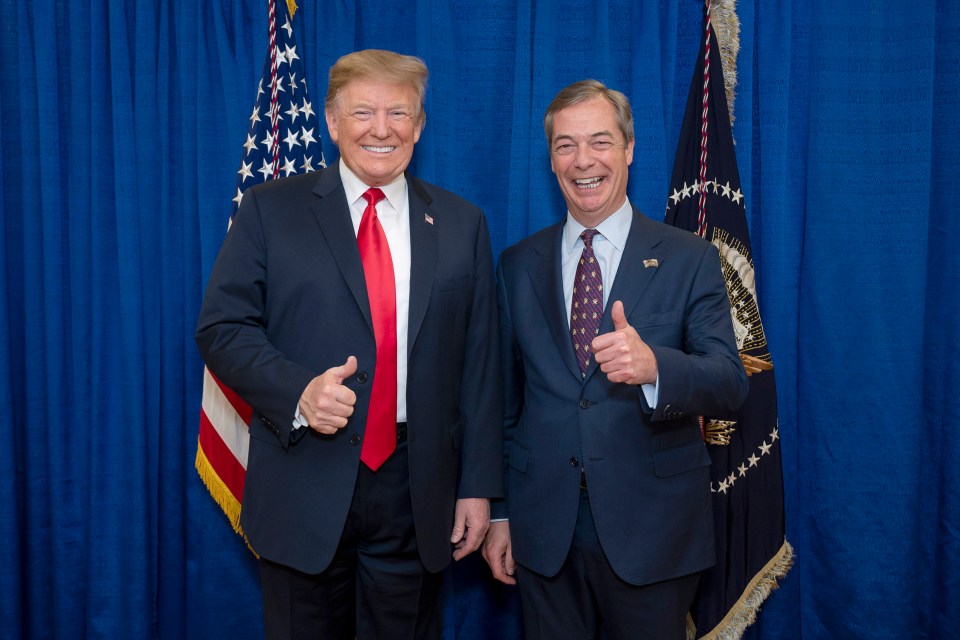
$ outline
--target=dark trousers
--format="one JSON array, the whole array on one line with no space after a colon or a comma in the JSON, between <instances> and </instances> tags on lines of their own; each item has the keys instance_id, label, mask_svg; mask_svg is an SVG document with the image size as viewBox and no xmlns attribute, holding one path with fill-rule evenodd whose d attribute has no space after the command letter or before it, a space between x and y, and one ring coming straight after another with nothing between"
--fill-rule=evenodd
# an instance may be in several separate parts
<instances>
[{"instance_id":1,"label":"dark trousers","mask_svg":"<svg viewBox=\"0 0 960 640\"><path fill-rule=\"evenodd\" d=\"M271 640L398 640L402 639L437 640L441 637L440 598L441 574L427 573L420 560L415 536L408 476L407 443L401 442L392 456L374 473L361 463L352 503L338 549L329 567L321 574L311 575L265 560L260 562L265 637Z\"/></svg>"},{"instance_id":2,"label":"dark trousers","mask_svg":"<svg viewBox=\"0 0 960 640\"><path fill-rule=\"evenodd\" d=\"M552 640L556 638L622 640L684 640L687 613L693 600L699 579L699 573L648 585L638 586L627 583L615 574L604 554L597 536L587 493L583 491L571 550L559 573L552 577L546 577L518 565L517 578L521 597L525 635L525 640Z\"/></svg>"}]
</instances>

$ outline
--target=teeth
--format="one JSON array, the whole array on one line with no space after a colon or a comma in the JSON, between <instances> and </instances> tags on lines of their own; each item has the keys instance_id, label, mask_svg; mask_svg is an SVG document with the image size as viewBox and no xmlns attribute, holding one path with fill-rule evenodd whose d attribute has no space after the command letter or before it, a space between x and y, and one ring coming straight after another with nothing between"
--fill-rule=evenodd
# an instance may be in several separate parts
<instances>
[{"instance_id":1,"label":"teeth","mask_svg":"<svg viewBox=\"0 0 960 640\"><path fill-rule=\"evenodd\" d=\"M364 145L362 149L375 153L388 153L394 150L396 148L393 146L389 146L379 147Z\"/></svg>"},{"instance_id":2,"label":"teeth","mask_svg":"<svg viewBox=\"0 0 960 640\"><path fill-rule=\"evenodd\" d=\"M602 177L593 177L595 178L581 179L573 180L578 187L588 189L593 189L599 187L603 179Z\"/></svg>"}]
</instances>

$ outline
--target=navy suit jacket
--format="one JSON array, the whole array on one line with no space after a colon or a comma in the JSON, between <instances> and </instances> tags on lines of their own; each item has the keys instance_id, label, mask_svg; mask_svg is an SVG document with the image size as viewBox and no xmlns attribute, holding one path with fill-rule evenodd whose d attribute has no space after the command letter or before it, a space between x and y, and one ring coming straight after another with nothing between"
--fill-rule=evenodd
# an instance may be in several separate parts
<instances>
[{"instance_id":1,"label":"navy suit jacket","mask_svg":"<svg viewBox=\"0 0 960 640\"><path fill-rule=\"evenodd\" d=\"M506 502L496 505L494 517L509 517L514 560L534 571L550 577L560 569L569 551L578 511L581 463L586 471L590 505L603 550L618 577L638 586L699 571L715 563L708 456L698 424L698 415L716 416L732 413L744 399L748 384L734 341L730 309L716 248L694 235L650 220L634 209L630 231L601 322L600 334L614 330L609 310L616 299L623 302L627 320L655 353L659 372L659 399L654 411L647 406L641 387L610 382L594 361L583 378L574 357L561 276L561 221L504 251L498 269L502 359L505 375Z\"/></svg>"},{"instance_id":2,"label":"navy suit jacket","mask_svg":"<svg viewBox=\"0 0 960 640\"><path fill-rule=\"evenodd\" d=\"M327 567L339 542L353 494L376 360L376 347L361 259L337 166L318 172L264 183L248 190L214 265L201 310L195 339L210 370L255 409L240 522L251 546L260 556L305 572L318 573ZM411 257L407 389L409 480L419 552L427 570L440 571L451 559L450 539L456 498L502 496L502 410L499 379L495 291L489 234L481 210L456 195L408 175ZM358 358L358 373L343 382L358 395L349 425L330 436L291 427L300 396L310 381L331 367L343 364L351 354Z\"/></svg>"}]
</instances>

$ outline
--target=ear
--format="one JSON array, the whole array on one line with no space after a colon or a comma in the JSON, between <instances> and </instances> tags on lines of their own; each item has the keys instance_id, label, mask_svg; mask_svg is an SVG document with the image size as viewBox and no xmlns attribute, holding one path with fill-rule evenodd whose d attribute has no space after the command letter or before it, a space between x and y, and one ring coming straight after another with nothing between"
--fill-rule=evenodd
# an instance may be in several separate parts
<instances>
[{"instance_id":1,"label":"ear","mask_svg":"<svg viewBox=\"0 0 960 640\"><path fill-rule=\"evenodd\" d=\"M339 136L337 117L333 109L325 109L325 117L331 141L337 145Z\"/></svg>"},{"instance_id":2,"label":"ear","mask_svg":"<svg viewBox=\"0 0 960 640\"><path fill-rule=\"evenodd\" d=\"M421 113L420 121L416 126L414 132L414 136L413 140L415 145L419 141L420 137L425 126L426 121L426 117L425 113Z\"/></svg>"},{"instance_id":3,"label":"ear","mask_svg":"<svg viewBox=\"0 0 960 640\"><path fill-rule=\"evenodd\" d=\"M626 162L628 166L632 163L634 146L635 144L635 139L629 142L625 147L625 154Z\"/></svg>"}]
</instances>

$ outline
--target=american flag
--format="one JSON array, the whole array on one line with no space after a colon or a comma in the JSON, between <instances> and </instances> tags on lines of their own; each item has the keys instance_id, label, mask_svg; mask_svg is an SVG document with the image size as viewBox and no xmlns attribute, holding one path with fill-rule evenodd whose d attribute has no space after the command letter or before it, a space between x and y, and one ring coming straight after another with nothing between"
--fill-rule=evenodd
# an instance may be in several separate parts
<instances>
[{"instance_id":1,"label":"american flag","mask_svg":"<svg viewBox=\"0 0 960 640\"><path fill-rule=\"evenodd\" d=\"M241 157L230 221L236 213L245 190L267 180L313 171L325 165L320 143L319 118L309 97L301 60L291 24L296 7L293 1L268 0L269 13L269 45ZM199 475L238 533L242 533L239 523L249 444L248 426L253 411L242 399L216 379L209 370L205 368L196 465Z\"/></svg>"},{"instance_id":2,"label":"american flag","mask_svg":"<svg viewBox=\"0 0 960 640\"><path fill-rule=\"evenodd\" d=\"M716 566L703 573L691 614L698 638L739 639L755 619L759 608L793 563L793 549L785 539L782 473L774 370L757 303L756 279L743 195L737 166L720 50L711 19L711 4L720 6L720 14L727 18L733 10L725 0L707 0L700 50L685 111L667 203L665 223L692 231L714 244L720 254L737 345L749 376L749 396L737 415L728 420L704 418L705 435L712 462L711 472L717 556Z\"/></svg>"}]
</instances>

